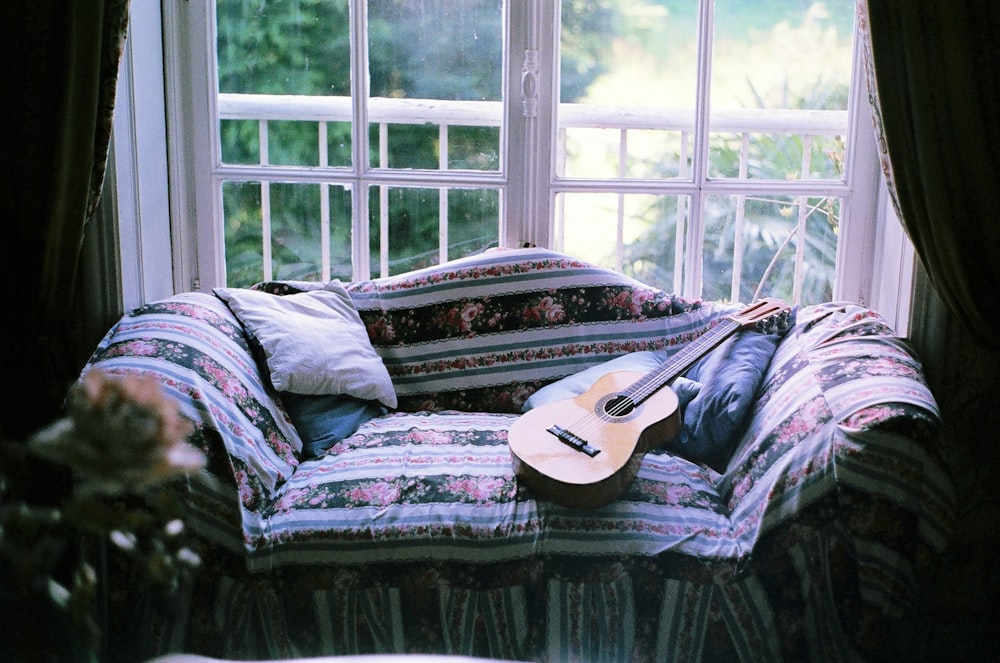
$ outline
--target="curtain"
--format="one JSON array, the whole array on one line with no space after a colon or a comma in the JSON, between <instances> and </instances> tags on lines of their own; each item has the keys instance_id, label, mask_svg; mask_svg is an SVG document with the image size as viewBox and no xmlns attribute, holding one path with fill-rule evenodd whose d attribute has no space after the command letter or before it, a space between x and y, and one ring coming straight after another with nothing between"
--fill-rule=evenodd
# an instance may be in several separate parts
<instances>
[{"instance_id":1,"label":"curtain","mask_svg":"<svg viewBox=\"0 0 1000 663\"><path fill-rule=\"evenodd\" d=\"M1000 289L1000 82L1000 4L993 0L942 2L938 0L858 0L858 13L877 138L892 201L936 292L977 343L985 348L1000 349L1000 311L993 302Z\"/></svg>"},{"instance_id":2,"label":"curtain","mask_svg":"<svg viewBox=\"0 0 1000 663\"><path fill-rule=\"evenodd\" d=\"M58 415L67 388L81 367L74 354L76 321L91 307L77 288L82 244L100 197L107 159L117 75L128 20L128 0L4 0L0 9L4 127L4 157L0 162L0 180L3 186L2 204L5 242L2 250L7 318L2 339L6 373L0 397L0 434L19 438Z\"/></svg>"}]
</instances>

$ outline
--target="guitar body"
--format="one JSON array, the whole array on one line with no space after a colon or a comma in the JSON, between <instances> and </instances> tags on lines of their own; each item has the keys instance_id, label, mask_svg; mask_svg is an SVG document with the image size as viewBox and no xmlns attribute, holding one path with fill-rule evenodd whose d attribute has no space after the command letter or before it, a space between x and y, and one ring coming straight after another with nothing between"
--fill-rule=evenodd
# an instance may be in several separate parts
<instances>
[{"instance_id":1,"label":"guitar body","mask_svg":"<svg viewBox=\"0 0 1000 663\"><path fill-rule=\"evenodd\" d=\"M637 372L619 371L602 376L584 393L576 397L553 402L528 411L516 420L509 431L509 441L515 474L536 493L564 506L590 508L608 503L625 491L635 478L644 455L649 450L669 440L679 432L681 423L676 395L668 388L660 389L637 405L620 414L608 414L616 411L613 399L643 375ZM599 452L592 456L567 444L549 430L554 426L569 430Z\"/></svg>"}]
</instances>

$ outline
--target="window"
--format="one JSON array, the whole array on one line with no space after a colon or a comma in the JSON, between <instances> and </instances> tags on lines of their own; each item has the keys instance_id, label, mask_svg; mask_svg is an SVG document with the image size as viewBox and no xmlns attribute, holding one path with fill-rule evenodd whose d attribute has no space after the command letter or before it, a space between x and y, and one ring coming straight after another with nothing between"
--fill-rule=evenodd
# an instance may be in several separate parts
<instances>
[{"instance_id":1,"label":"window","mask_svg":"<svg viewBox=\"0 0 1000 663\"><path fill-rule=\"evenodd\" d=\"M757 296L776 296L802 304L842 298L867 302L888 290L877 271L900 272L877 251L881 241L900 242L898 233L885 233L878 169L853 33L853 0L738 2L703 0L300 0L289 2L218 0L208 3L165 3L165 63L177 283L246 285L262 279L358 279L395 273L499 246L544 245L593 260L685 296L745 302ZM888 256L905 263L909 256L895 247Z\"/></svg>"}]
</instances>

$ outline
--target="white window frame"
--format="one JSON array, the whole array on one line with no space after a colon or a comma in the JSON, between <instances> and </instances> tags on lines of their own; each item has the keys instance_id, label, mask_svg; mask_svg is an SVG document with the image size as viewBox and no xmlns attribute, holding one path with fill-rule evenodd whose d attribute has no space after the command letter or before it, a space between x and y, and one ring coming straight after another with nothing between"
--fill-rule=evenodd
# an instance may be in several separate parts
<instances>
[{"instance_id":1,"label":"white window frame","mask_svg":"<svg viewBox=\"0 0 1000 663\"><path fill-rule=\"evenodd\" d=\"M123 71L136 72L123 78L116 114L115 143L118 199L127 201L119 210L122 237L123 272L127 281L131 274L143 274L144 287L131 290L130 299L146 301L164 295L163 242L168 233L172 245L173 291L208 288L224 283L225 277L214 248L222 246L220 200L199 173L213 173L215 151L204 147L217 144L216 127L204 118L214 117L214 73L207 64L214 45L214 27L208 2L166 2L160 8L155 0L134 0L131 7L133 36L124 57ZM553 99L558 99L558 72L554 65L557 48L558 3L541 0L508 0L508 25L515 36L519 35L525 49L510 47L505 64L508 71L503 130L527 146L523 163L511 165L504 171L469 180L504 186L500 235L502 246L551 245L554 202L559 192L607 191L607 184L558 177L554 160L556 135ZM850 123L857 152L846 173L846 184L830 186L829 195L844 198L834 299L859 302L880 310L902 334L908 329L909 300L912 287L913 251L885 202L871 122L857 121ZM745 192L747 183L696 177L693 182L624 182L620 190L631 192L683 193L696 197L710 193ZM802 192L799 183L753 182L754 190L775 195L796 195ZM852 113L867 120L867 98L862 94L852 94ZM704 174L708 145L699 146L694 165ZM865 89L859 57L851 89ZM367 218L367 194L354 197L362 218ZM165 214L162 194L139 196L137 191L167 191L169 215ZM162 51L157 39L136 38L136 31L153 36L158 27L163 31ZM437 176L409 175L411 183L433 182ZM354 257L367 269L367 251L357 249ZM700 30L711 30L711 14L704 12ZM688 258L685 269L697 270L700 260ZM699 74L704 84L710 73L703 63ZM687 273L685 283L699 283L696 273ZM155 75L162 58L162 81ZM367 144L354 147L366 156ZM532 150L534 145L547 145L550 149ZM154 270L142 267L146 263L158 265ZM355 117L365 127L367 118ZM699 296L689 289L684 296ZM365 90L354 89L355 98Z\"/></svg>"},{"instance_id":2,"label":"white window frame","mask_svg":"<svg viewBox=\"0 0 1000 663\"><path fill-rule=\"evenodd\" d=\"M171 205L166 144L166 119L163 80L163 54L159 3L155 0L134 0L118 78L110 149L108 195L114 196L121 271L120 288L123 308L129 308L174 294L178 284L174 283L173 254L169 249L171 245Z\"/></svg>"}]
</instances>

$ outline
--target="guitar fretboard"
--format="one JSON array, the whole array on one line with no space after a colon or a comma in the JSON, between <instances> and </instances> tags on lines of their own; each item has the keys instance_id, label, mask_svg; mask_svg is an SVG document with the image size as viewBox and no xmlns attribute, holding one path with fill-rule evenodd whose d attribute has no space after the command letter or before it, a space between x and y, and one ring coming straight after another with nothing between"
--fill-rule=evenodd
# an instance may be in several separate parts
<instances>
[{"instance_id":1,"label":"guitar fretboard","mask_svg":"<svg viewBox=\"0 0 1000 663\"><path fill-rule=\"evenodd\" d=\"M623 392L636 406L652 394L688 369L703 356L719 345L741 328L740 323L731 318L726 318L671 357L660 367L648 373L628 387Z\"/></svg>"}]
</instances>

